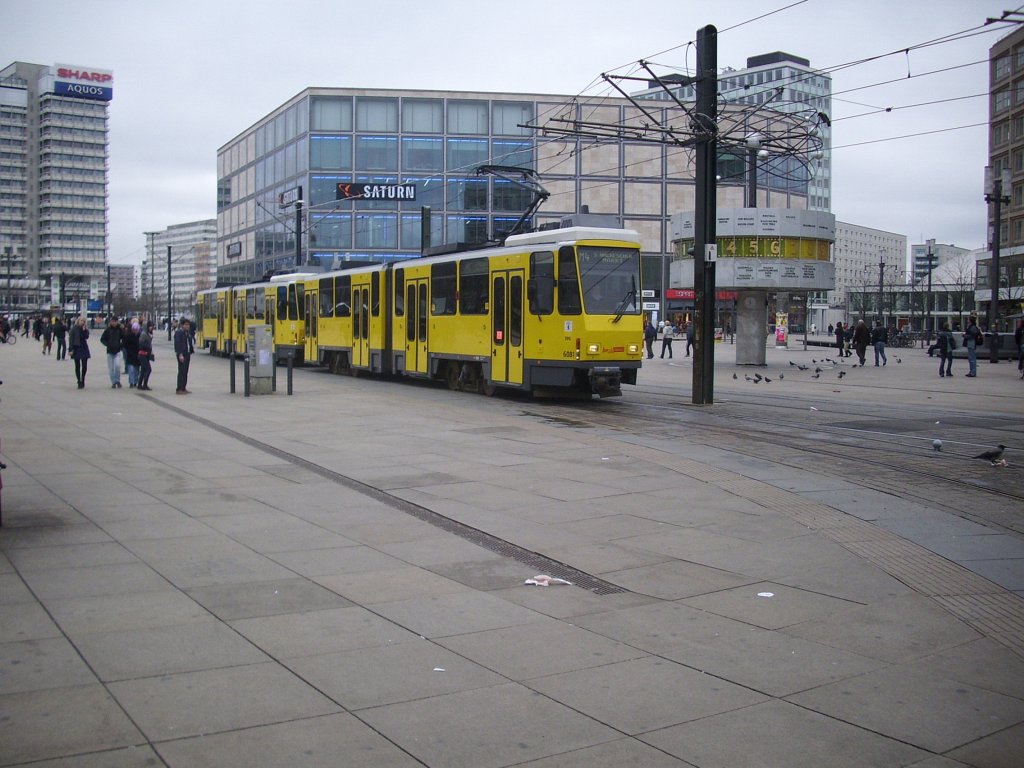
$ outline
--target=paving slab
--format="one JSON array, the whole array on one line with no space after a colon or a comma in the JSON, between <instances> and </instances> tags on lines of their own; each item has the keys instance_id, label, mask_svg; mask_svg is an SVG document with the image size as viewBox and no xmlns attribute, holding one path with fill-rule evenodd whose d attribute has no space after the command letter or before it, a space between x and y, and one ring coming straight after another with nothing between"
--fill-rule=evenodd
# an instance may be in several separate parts
<instances>
[{"instance_id":1,"label":"paving slab","mask_svg":"<svg viewBox=\"0 0 1024 768\"><path fill-rule=\"evenodd\" d=\"M819 617L841 615L863 606L854 602L770 582L762 582L735 587L684 599L679 602L719 615L736 619L767 629L777 629L802 623Z\"/></svg>"},{"instance_id":2,"label":"paving slab","mask_svg":"<svg viewBox=\"0 0 1024 768\"><path fill-rule=\"evenodd\" d=\"M623 766L634 766L638 768L682 768L689 765L674 757L632 738L624 738L618 740L520 764L520 768L623 768Z\"/></svg>"},{"instance_id":3,"label":"paving slab","mask_svg":"<svg viewBox=\"0 0 1024 768\"><path fill-rule=\"evenodd\" d=\"M97 596L51 599L47 601L47 608L64 632L73 638L77 635L109 631L120 631L207 621L211 618L207 611L182 593L169 587L156 591L135 591L123 594L106 594Z\"/></svg>"},{"instance_id":4,"label":"paving slab","mask_svg":"<svg viewBox=\"0 0 1024 768\"><path fill-rule=\"evenodd\" d=\"M62 598L88 597L164 590L169 587L165 578L131 554L131 561L124 563L85 567L56 568L24 572L22 577L38 598L45 601Z\"/></svg>"},{"instance_id":5,"label":"paving slab","mask_svg":"<svg viewBox=\"0 0 1024 768\"><path fill-rule=\"evenodd\" d=\"M152 768L159 765L159 758L149 745L134 745L133 746L112 750L108 750L52 760L45 760L31 763L31 768Z\"/></svg>"},{"instance_id":6,"label":"paving slab","mask_svg":"<svg viewBox=\"0 0 1024 768\"><path fill-rule=\"evenodd\" d=\"M239 766L259 766L263 768L335 768L341 759L346 768L416 768L420 763L349 714L332 714L229 732L163 742L158 745L159 754L171 767L188 766L192 768L235 768Z\"/></svg>"},{"instance_id":7,"label":"paving slab","mask_svg":"<svg viewBox=\"0 0 1024 768\"><path fill-rule=\"evenodd\" d=\"M299 575L312 578L342 574L360 573L404 567L407 563L370 546L356 545L337 548L278 552L268 555L272 560Z\"/></svg>"},{"instance_id":8,"label":"paving slab","mask_svg":"<svg viewBox=\"0 0 1024 768\"><path fill-rule=\"evenodd\" d=\"M618 739L622 735L602 724L515 683L501 685L360 711L360 717L378 732L428 765L450 768L497 768Z\"/></svg>"},{"instance_id":9,"label":"paving slab","mask_svg":"<svg viewBox=\"0 0 1024 768\"><path fill-rule=\"evenodd\" d=\"M768 699L762 694L661 658L647 657L532 679L529 686L545 695L622 732L633 735L749 706Z\"/></svg>"},{"instance_id":10,"label":"paving slab","mask_svg":"<svg viewBox=\"0 0 1024 768\"><path fill-rule=\"evenodd\" d=\"M1024 725L1018 724L951 751L948 756L967 765L989 768L1019 768L1021 762L1022 744L1024 744Z\"/></svg>"},{"instance_id":11,"label":"paving slab","mask_svg":"<svg viewBox=\"0 0 1024 768\"><path fill-rule=\"evenodd\" d=\"M40 604L34 602L5 604L2 611L3 619L0 623L0 643L16 642L58 637L62 634L60 629Z\"/></svg>"},{"instance_id":12,"label":"paving slab","mask_svg":"<svg viewBox=\"0 0 1024 768\"><path fill-rule=\"evenodd\" d=\"M978 688L935 672L895 667L879 670L793 695L786 700L799 705L936 753L944 753L1011 727L1024 720L1024 700Z\"/></svg>"},{"instance_id":13,"label":"paving slab","mask_svg":"<svg viewBox=\"0 0 1024 768\"><path fill-rule=\"evenodd\" d=\"M188 595L221 620L227 620L347 607L353 604L339 595L306 579L295 578L283 580L200 587L188 590Z\"/></svg>"},{"instance_id":14,"label":"paving slab","mask_svg":"<svg viewBox=\"0 0 1024 768\"><path fill-rule=\"evenodd\" d=\"M505 684L506 679L469 658L456 654L433 642L417 638L409 641L344 652L289 659L286 664L303 679L351 711L420 699L426 699L460 691Z\"/></svg>"},{"instance_id":15,"label":"paving slab","mask_svg":"<svg viewBox=\"0 0 1024 768\"><path fill-rule=\"evenodd\" d=\"M92 684L13 693L0 696L0 745L0 764L10 765L87 752L94 752L132 745L143 746L145 739L102 685Z\"/></svg>"},{"instance_id":16,"label":"paving slab","mask_svg":"<svg viewBox=\"0 0 1024 768\"><path fill-rule=\"evenodd\" d=\"M109 690L148 738L154 742L233 730L339 712L340 707L278 665L267 663L130 680L108 684Z\"/></svg>"},{"instance_id":17,"label":"paving slab","mask_svg":"<svg viewBox=\"0 0 1024 768\"><path fill-rule=\"evenodd\" d=\"M0 695L35 690L90 684L96 682L96 677L70 643L63 637L28 640L20 642L0 643Z\"/></svg>"},{"instance_id":18,"label":"paving slab","mask_svg":"<svg viewBox=\"0 0 1024 768\"><path fill-rule=\"evenodd\" d=\"M209 534L204 536L154 540L134 541L126 544L132 552L179 588L184 589L201 586L287 578L294 575L278 564L221 534Z\"/></svg>"},{"instance_id":19,"label":"paving slab","mask_svg":"<svg viewBox=\"0 0 1024 768\"><path fill-rule=\"evenodd\" d=\"M454 593L376 604L372 606L374 610L397 624L425 637L436 638L530 623L538 621L538 615L534 612L508 602L492 594L472 591L462 591Z\"/></svg>"},{"instance_id":20,"label":"paving slab","mask_svg":"<svg viewBox=\"0 0 1024 768\"><path fill-rule=\"evenodd\" d=\"M414 566L406 566L399 568L393 568L315 577L315 581L333 592L361 605L370 605L452 593L469 591L469 587L457 581Z\"/></svg>"},{"instance_id":21,"label":"paving slab","mask_svg":"<svg viewBox=\"0 0 1024 768\"><path fill-rule=\"evenodd\" d=\"M882 768L911 765L928 756L927 752L847 723L828 718L782 701L770 701L644 734L638 738L700 768L819 768L854 758L856 766Z\"/></svg>"}]
</instances>

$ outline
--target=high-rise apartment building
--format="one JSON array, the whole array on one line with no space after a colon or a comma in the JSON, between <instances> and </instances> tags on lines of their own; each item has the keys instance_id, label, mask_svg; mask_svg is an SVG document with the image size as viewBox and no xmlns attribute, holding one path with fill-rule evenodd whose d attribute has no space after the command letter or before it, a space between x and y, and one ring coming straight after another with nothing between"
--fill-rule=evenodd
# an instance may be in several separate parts
<instances>
[{"instance_id":1,"label":"high-rise apartment building","mask_svg":"<svg viewBox=\"0 0 1024 768\"><path fill-rule=\"evenodd\" d=\"M826 211L831 210L831 79L829 75L812 69L808 59L777 51L748 58L744 69L723 68L718 75L718 90L721 108L759 106L785 113L805 112L810 109L822 115L817 128L821 132L822 148L821 157L769 157L757 163L758 207L789 207L789 194L796 189L806 197L806 209ZM662 80L671 86L669 92L653 81L648 90L634 94L634 98L670 101L673 96L684 102L694 102L696 98L695 86L691 84L670 85L681 80L680 76L669 76ZM739 169L738 174L720 173L720 186L744 185L746 178L744 157L736 157L731 160ZM720 149L720 166L729 164Z\"/></svg>"},{"instance_id":2,"label":"high-rise apartment building","mask_svg":"<svg viewBox=\"0 0 1024 768\"><path fill-rule=\"evenodd\" d=\"M1009 203L1002 204L999 221L995 222L995 204L989 204L987 214L989 247L998 236L1000 245L999 318L1024 312L1024 28L1018 28L993 45L989 54L990 73L989 121L990 125L989 164L996 179L1009 170L1011 180L1010 189L1001 189L1001 195L1009 198ZM986 318L992 295L991 269L992 257L983 257L977 263L977 288L975 296ZM1001 330L1013 330L1007 326Z\"/></svg>"},{"instance_id":3,"label":"high-rise apartment building","mask_svg":"<svg viewBox=\"0 0 1024 768\"><path fill-rule=\"evenodd\" d=\"M108 103L112 97L113 74L108 70L62 64L48 65L15 62L0 71L0 254L10 249L10 263L3 266L17 277L50 285L52 298L83 299L104 289L107 242L108 154Z\"/></svg>"},{"instance_id":4,"label":"high-rise apartment building","mask_svg":"<svg viewBox=\"0 0 1024 768\"><path fill-rule=\"evenodd\" d=\"M831 305L850 311L849 294L854 292L863 293L878 289L881 271L883 284L907 284L907 236L845 222L836 221L833 260L835 268L835 287L831 295Z\"/></svg>"},{"instance_id":5,"label":"high-rise apartment building","mask_svg":"<svg viewBox=\"0 0 1024 768\"><path fill-rule=\"evenodd\" d=\"M165 230L147 233L146 256L141 268L141 295L144 305L158 317L167 315L169 298L172 317L192 313L198 291L214 287L216 283L216 257L217 223L215 218L169 226ZM168 274L171 288L168 296Z\"/></svg>"}]
</instances>

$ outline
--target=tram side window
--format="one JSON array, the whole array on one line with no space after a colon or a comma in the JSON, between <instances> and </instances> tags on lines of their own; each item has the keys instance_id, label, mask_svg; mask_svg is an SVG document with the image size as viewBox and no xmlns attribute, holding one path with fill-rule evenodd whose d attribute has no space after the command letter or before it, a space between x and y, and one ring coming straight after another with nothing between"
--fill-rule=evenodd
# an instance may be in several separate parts
<instances>
[{"instance_id":1,"label":"tram side window","mask_svg":"<svg viewBox=\"0 0 1024 768\"><path fill-rule=\"evenodd\" d=\"M466 315L480 315L487 314L489 294L489 263L487 258L478 258L463 260L459 266L460 278L458 295L459 299L459 313Z\"/></svg>"},{"instance_id":2,"label":"tram side window","mask_svg":"<svg viewBox=\"0 0 1024 768\"><path fill-rule=\"evenodd\" d=\"M404 315L404 268L398 268L394 270L394 316L399 317Z\"/></svg>"},{"instance_id":3,"label":"tram side window","mask_svg":"<svg viewBox=\"0 0 1024 768\"><path fill-rule=\"evenodd\" d=\"M371 312L374 317L380 316L380 271L376 271L371 274Z\"/></svg>"},{"instance_id":4,"label":"tram side window","mask_svg":"<svg viewBox=\"0 0 1024 768\"><path fill-rule=\"evenodd\" d=\"M255 319L255 314L256 296L255 291L251 290L246 292L245 300L246 304L246 317L249 319Z\"/></svg>"},{"instance_id":5,"label":"tram side window","mask_svg":"<svg viewBox=\"0 0 1024 768\"><path fill-rule=\"evenodd\" d=\"M456 279L456 264L454 261L434 264L431 269L431 315L454 315L456 311L457 288Z\"/></svg>"},{"instance_id":6,"label":"tram side window","mask_svg":"<svg viewBox=\"0 0 1024 768\"><path fill-rule=\"evenodd\" d=\"M323 278L319 280L319 313L320 317L328 318L334 316L335 301L334 296L334 278Z\"/></svg>"},{"instance_id":7,"label":"tram side window","mask_svg":"<svg viewBox=\"0 0 1024 768\"><path fill-rule=\"evenodd\" d=\"M549 251L531 253L530 262L530 277L527 284L527 289L530 313L536 315L546 315L552 313L554 305L554 253Z\"/></svg>"},{"instance_id":8,"label":"tram side window","mask_svg":"<svg viewBox=\"0 0 1024 768\"><path fill-rule=\"evenodd\" d=\"M276 314L278 318L284 320L288 318L288 313L287 309L288 305L288 286L280 285L277 289L277 310Z\"/></svg>"},{"instance_id":9,"label":"tram side window","mask_svg":"<svg viewBox=\"0 0 1024 768\"><path fill-rule=\"evenodd\" d=\"M253 317L257 320L264 320L264 289L258 289L252 292L251 298L253 306Z\"/></svg>"},{"instance_id":10,"label":"tram side window","mask_svg":"<svg viewBox=\"0 0 1024 768\"><path fill-rule=\"evenodd\" d=\"M336 278L335 289L335 317L351 317L351 312L350 298L351 294L351 276L347 275Z\"/></svg>"},{"instance_id":11,"label":"tram side window","mask_svg":"<svg viewBox=\"0 0 1024 768\"><path fill-rule=\"evenodd\" d=\"M301 319L302 308L304 308L304 284L294 284L288 287L291 294L290 298L289 317L290 320L297 320Z\"/></svg>"},{"instance_id":12,"label":"tram side window","mask_svg":"<svg viewBox=\"0 0 1024 768\"><path fill-rule=\"evenodd\" d=\"M576 267L574 247L570 246L564 246L559 249L558 260L558 309L561 314L571 315L581 313L581 303L578 277Z\"/></svg>"}]
</instances>

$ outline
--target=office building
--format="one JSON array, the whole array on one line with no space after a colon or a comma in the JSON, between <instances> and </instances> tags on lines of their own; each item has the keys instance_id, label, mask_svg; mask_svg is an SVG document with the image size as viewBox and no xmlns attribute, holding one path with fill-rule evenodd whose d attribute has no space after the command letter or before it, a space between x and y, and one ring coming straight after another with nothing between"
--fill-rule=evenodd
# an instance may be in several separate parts
<instances>
[{"instance_id":1,"label":"office building","mask_svg":"<svg viewBox=\"0 0 1024 768\"><path fill-rule=\"evenodd\" d=\"M36 299L46 306L63 298L84 310L84 301L105 290L107 238L108 163L108 103L112 97L113 74L108 70L62 64L48 65L15 62L0 71L0 248L9 255L5 268L19 278L48 286L50 290Z\"/></svg>"},{"instance_id":2,"label":"office building","mask_svg":"<svg viewBox=\"0 0 1024 768\"><path fill-rule=\"evenodd\" d=\"M835 271L835 287L830 295L830 306L851 312L857 309L849 304L849 292L863 293L878 289L881 263L882 283L892 285L907 283L907 236L845 222L836 221L833 260Z\"/></svg>"},{"instance_id":3,"label":"office building","mask_svg":"<svg viewBox=\"0 0 1024 768\"><path fill-rule=\"evenodd\" d=\"M932 242L930 248L928 243L911 245L911 278L914 283L927 282L929 269L929 251L931 255L931 265L933 273L933 282L936 276L935 270L948 264L956 264L974 276L974 259L970 258L971 250L948 244L942 244ZM943 274L949 274L947 269Z\"/></svg>"},{"instance_id":4,"label":"office building","mask_svg":"<svg viewBox=\"0 0 1024 768\"><path fill-rule=\"evenodd\" d=\"M670 216L694 207L694 171L691 153L679 147L633 141L550 136L532 129L555 117L621 124L647 117L627 99L530 94L336 88L307 88L218 149L218 280L225 284L257 279L270 272L302 265L315 269L335 267L343 263L407 258L421 253L421 206L431 207L431 244L483 241L506 234L532 202L533 194L519 183L514 172L499 176L477 176L474 169L486 163L535 171L549 196L529 223L535 226L559 222L563 217L587 211L638 231L644 248L644 284L661 288L666 256L671 253ZM381 191L380 197L345 198L338 185L367 184ZM671 102L647 106L662 120L682 121L686 114ZM786 192L786 206L806 209L808 185L802 182ZM719 196L720 205L742 205L743 186L722 185ZM296 243L296 219L301 240Z\"/></svg>"}]
</instances>

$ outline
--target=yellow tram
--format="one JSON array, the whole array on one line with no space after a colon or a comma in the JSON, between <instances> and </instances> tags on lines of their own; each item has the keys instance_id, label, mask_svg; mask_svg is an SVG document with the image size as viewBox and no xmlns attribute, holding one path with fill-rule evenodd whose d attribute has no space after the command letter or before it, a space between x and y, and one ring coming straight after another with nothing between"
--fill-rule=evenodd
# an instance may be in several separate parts
<instances>
[{"instance_id":1,"label":"yellow tram","mask_svg":"<svg viewBox=\"0 0 1024 768\"><path fill-rule=\"evenodd\" d=\"M640 245L635 231L592 227L568 227L510 236L503 245L423 257L395 263L350 268L327 273L279 276L268 283L202 292L200 297L201 343L217 353L231 348L244 353L245 324L264 321L273 324L277 359L290 355L337 372L390 374L446 381L451 388L493 393L498 388L526 390L536 394L578 392L605 396L621 394L621 383L635 384L642 357L642 325L640 275ZM222 304L225 312L235 312L235 324L219 315ZM267 304L262 316L258 311L260 295Z\"/></svg>"}]
</instances>

